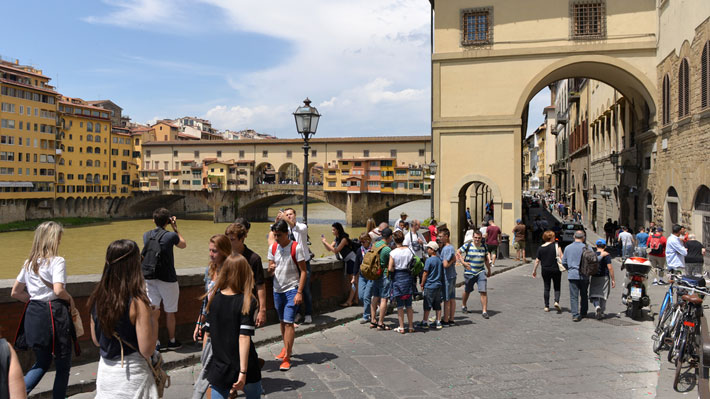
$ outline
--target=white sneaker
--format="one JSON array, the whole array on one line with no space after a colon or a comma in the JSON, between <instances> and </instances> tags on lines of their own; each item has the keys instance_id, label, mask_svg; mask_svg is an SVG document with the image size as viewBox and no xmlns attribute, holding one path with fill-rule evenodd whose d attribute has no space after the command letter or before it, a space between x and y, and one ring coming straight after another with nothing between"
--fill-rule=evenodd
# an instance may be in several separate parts
<instances>
[{"instance_id":1,"label":"white sneaker","mask_svg":"<svg viewBox=\"0 0 710 399\"><path fill-rule=\"evenodd\" d=\"M312 322L312 316L310 315L306 315L302 324L311 324Z\"/></svg>"},{"instance_id":2,"label":"white sneaker","mask_svg":"<svg viewBox=\"0 0 710 399\"><path fill-rule=\"evenodd\" d=\"M597 319L599 320L602 319L603 315L600 306L596 306L595 312L596 318Z\"/></svg>"}]
</instances>

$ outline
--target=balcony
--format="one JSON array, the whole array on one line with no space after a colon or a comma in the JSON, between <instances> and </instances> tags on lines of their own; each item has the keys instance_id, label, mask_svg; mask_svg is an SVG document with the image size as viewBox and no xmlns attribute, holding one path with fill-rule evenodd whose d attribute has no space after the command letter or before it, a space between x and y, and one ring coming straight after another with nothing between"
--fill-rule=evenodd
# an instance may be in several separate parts
<instances>
[{"instance_id":1,"label":"balcony","mask_svg":"<svg viewBox=\"0 0 710 399\"><path fill-rule=\"evenodd\" d=\"M556 117L558 124L567 124L568 118L565 112L558 112Z\"/></svg>"},{"instance_id":2,"label":"balcony","mask_svg":"<svg viewBox=\"0 0 710 399\"><path fill-rule=\"evenodd\" d=\"M578 91L570 91L568 97L569 101L573 101L578 102L580 99L580 92Z\"/></svg>"}]
</instances>

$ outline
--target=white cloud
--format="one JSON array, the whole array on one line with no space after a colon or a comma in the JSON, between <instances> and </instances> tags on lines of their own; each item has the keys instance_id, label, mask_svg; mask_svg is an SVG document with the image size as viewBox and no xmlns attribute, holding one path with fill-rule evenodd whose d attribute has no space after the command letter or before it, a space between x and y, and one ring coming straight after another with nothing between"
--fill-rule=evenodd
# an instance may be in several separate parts
<instances>
[{"instance_id":1,"label":"white cloud","mask_svg":"<svg viewBox=\"0 0 710 399\"><path fill-rule=\"evenodd\" d=\"M351 125L360 125L361 112L369 112L368 119L373 126L401 134L426 134L429 128L429 3L419 0L304 0L300 1L284 0L255 1L247 0L199 0L203 4L215 7L224 18L214 20L211 26L222 31L250 32L287 41L293 48L277 65L246 73L233 71L224 73L225 84L236 92L233 100L199 110L218 128L240 129L246 127L241 123L252 123L254 129L272 129L279 135L291 135L291 113L306 96L328 111L320 123L323 128L329 127L334 135L358 135L362 131L352 131ZM89 22L111 24L132 27L118 22L130 17L145 24L178 24L187 6L182 0L110 0L119 9L105 17L90 17Z\"/></svg>"},{"instance_id":2,"label":"white cloud","mask_svg":"<svg viewBox=\"0 0 710 399\"><path fill-rule=\"evenodd\" d=\"M88 16L82 19L86 22L94 24L106 24L124 27L139 28L149 28L145 24L161 24L165 21L176 21L183 18L177 6L178 1L172 0L102 0L102 2L117 9L104 16Z\"/></svg>"}]
</instances>

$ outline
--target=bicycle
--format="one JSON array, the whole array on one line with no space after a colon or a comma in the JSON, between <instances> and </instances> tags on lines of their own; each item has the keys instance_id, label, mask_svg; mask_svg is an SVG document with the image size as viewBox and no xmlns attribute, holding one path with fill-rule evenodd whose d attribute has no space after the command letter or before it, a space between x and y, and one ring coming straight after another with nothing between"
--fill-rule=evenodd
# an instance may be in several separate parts
<instances>
[{"instance_id":1,"label":"bicycle","mask_svg":"<svg viewBox=\"0 0 710 399\"><path fill-rule=\"evenodd\" d=\"M676 274L671 275L669 280L670 284L661 305L658 321L652 338L654 341L653 346L653 350L657 355L663 347L667 340L672 342L674 337L674 328L680 315L679 300L679 291L687 287L692 287L692 285L682 279L680 274Z\"/></svg>"},{"instance_id":2,"label":"bicycle","mask_svg":"<svg viewBox=\"0 0 710 399\"><path fill-rule=\"evenodd\" d=\"M681 296L683 310L682 323L678 323L678 330L671 352L675 352L675 360L676 368L673 386L674 390L678 391L678 385L680 381L682 367L687 362L690 367L696 367L699 359L700 342L698 342L699 335L698 335L701 316L703 311L702 306L704 299L697 294L704 295L710 294L709 290L697 288L688 288L689 293Z\"/></svg>"}]
</instances>

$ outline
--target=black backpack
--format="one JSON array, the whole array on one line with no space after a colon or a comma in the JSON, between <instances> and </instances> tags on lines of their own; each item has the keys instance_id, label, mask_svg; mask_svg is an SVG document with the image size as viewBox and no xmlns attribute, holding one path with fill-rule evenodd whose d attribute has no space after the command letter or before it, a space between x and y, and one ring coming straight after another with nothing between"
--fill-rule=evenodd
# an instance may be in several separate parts
<instances>
[{"instance_id":1,"label":"black backpack","mask_svg":"<svg viewBox=\"0 0 710 399\"><path fill-rule=\"evenodd\" d=\"M579 271L582 275L589 277L596 275L599 271L599 263L596 252L590 250L585 244L582 254L580 262Z\"/></svg>"},{"instance_id":2,"label":"black backpack","mask_svg":"<svg viewBox=\"0 0 710 399\"><path fill-rule=\"evenodd\" d=\"M157 277L156 270L162 265L160 240L168 231L161 229L158 232L152 231L141 253L142 257L142 271L145 279L156 279Z\"/></svg>"}]
</instances>

